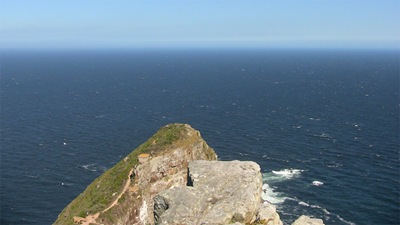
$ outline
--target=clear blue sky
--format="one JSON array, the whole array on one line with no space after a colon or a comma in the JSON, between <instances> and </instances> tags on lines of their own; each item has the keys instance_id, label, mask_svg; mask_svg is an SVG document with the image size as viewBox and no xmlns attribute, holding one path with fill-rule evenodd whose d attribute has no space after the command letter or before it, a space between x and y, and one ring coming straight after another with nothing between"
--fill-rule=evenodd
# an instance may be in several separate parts
<instances>
[{"instance_id":1,"label":"clear blue sky","mask_svg":"<svg viewBox=\"0 0 400 225\"><path fill-rule=\"evenodd\" d=\"M400 48L400 0L268 0L254 1L216 0L212 1L204 0L161 0L157 1L151 0L141 1L125 0L0 0L0 48L97 48L108 47L112 48L147 47L255 47L312 48L316 47L333 48Z\"/></svg>"}]
</instances>

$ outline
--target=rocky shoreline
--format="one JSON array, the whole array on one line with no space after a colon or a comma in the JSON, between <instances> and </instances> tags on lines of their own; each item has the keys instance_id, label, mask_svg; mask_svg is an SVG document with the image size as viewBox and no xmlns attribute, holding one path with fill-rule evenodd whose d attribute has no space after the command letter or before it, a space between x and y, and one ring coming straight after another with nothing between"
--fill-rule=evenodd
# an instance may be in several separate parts
<instances>
[{"instance_id":1,"label":"rocky shoreline","mask_svg":"<svg viewBox=\"0 0 400 225\"><path fill-rule=\"evenodd\" d=\"M244 161L217 161L217 156L215 152L201 137L199 132L186 124L170 124L160 129L156 134L116 165L98 178L81 194L61 212L54 224L179 224L193 225L198 224L256 224L283 225L274 205L262 200L262 182L260 166L256 162ZM323 225L323 220L302 216L292 224L295 225ZM111 192L110 188L114 188Z\"/></svg>"}]
</instances>

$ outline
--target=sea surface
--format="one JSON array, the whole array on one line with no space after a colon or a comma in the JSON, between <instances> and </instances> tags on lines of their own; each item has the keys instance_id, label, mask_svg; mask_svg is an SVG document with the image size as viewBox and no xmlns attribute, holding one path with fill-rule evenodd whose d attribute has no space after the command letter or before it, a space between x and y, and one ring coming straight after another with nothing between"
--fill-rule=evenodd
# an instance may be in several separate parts
<instances>
[{"instance_id":1,"label":"sea surface","mask_svg":"<svg viewBox=\"0 0 400 225\"><path fill-rule=\"evenodd\" d=\"M200 131L203 137L217 152L221 160L253 160L261 165L268 200L276 205L285 224L289 224L302 214L320 218L328 225L400 224L399 98L399 51L379 50L226 50L219 49L141 50L2 51L0 61L0 94L1 99L0 130L1 149L0 154L1 177L0 202L0 225L52 224L62 210L98 176L115 164L163 126L173 122L188 123Z\"/></svg>"}]
</instances>

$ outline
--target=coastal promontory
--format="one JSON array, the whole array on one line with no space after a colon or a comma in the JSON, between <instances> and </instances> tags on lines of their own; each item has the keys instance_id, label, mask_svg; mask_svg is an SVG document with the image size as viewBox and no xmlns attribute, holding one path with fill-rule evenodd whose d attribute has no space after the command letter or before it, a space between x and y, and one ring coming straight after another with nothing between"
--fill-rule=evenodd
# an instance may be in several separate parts
<instances>
[{"instance_id":1,"label":"coastal promontory","mask_svg":"<svg viewBox=\"0 0 400 225\"><path fill-rule=\"evenodd\" d=\"M150 138L118 163L96 179L60 213L54 224L138 224L142 225L153 224L258 224L279 225L283 224L274 206L262 199L262 189L261 168L257 163L248 161L217 161L217 156L215 152L202 138L199 131L186 124L170 124L162 128ZM301 216L295 225L310 224L318 225L324 223L320 220Z\"/></svg>"}]
</instances>

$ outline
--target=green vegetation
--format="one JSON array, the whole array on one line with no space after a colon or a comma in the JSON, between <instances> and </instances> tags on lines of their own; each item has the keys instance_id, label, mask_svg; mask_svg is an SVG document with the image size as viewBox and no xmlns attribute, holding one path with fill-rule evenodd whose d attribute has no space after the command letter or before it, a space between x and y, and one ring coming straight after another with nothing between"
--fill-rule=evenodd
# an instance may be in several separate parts
<instances>
[{"instance_id":1,"label":"green vegetation","mask_svg":"<svg viewBox=\"0 0 400 225\"><path fill-rule=\"evenodd\" d=\"M73 216L77 216L84 217L88 214L92 214L98 212L100 212L106 208L116 199L117 195L112 196L115 192L119 193L122 189L127 179L130 170L138 164L138 155L144 153L148 153L153 156L157 155L157 152L165 150L173 146L173 143L179 140L182 136L183 132L185 129L185 125L181 124L170 124L160 129L158 132L137 148L124 159L96 179L89 185L83 193L82 193L65 208L61 213L55 224L73 224ZM121 202L125 200L125 196L118 201Z\"/></svg>"}]
</instances>

